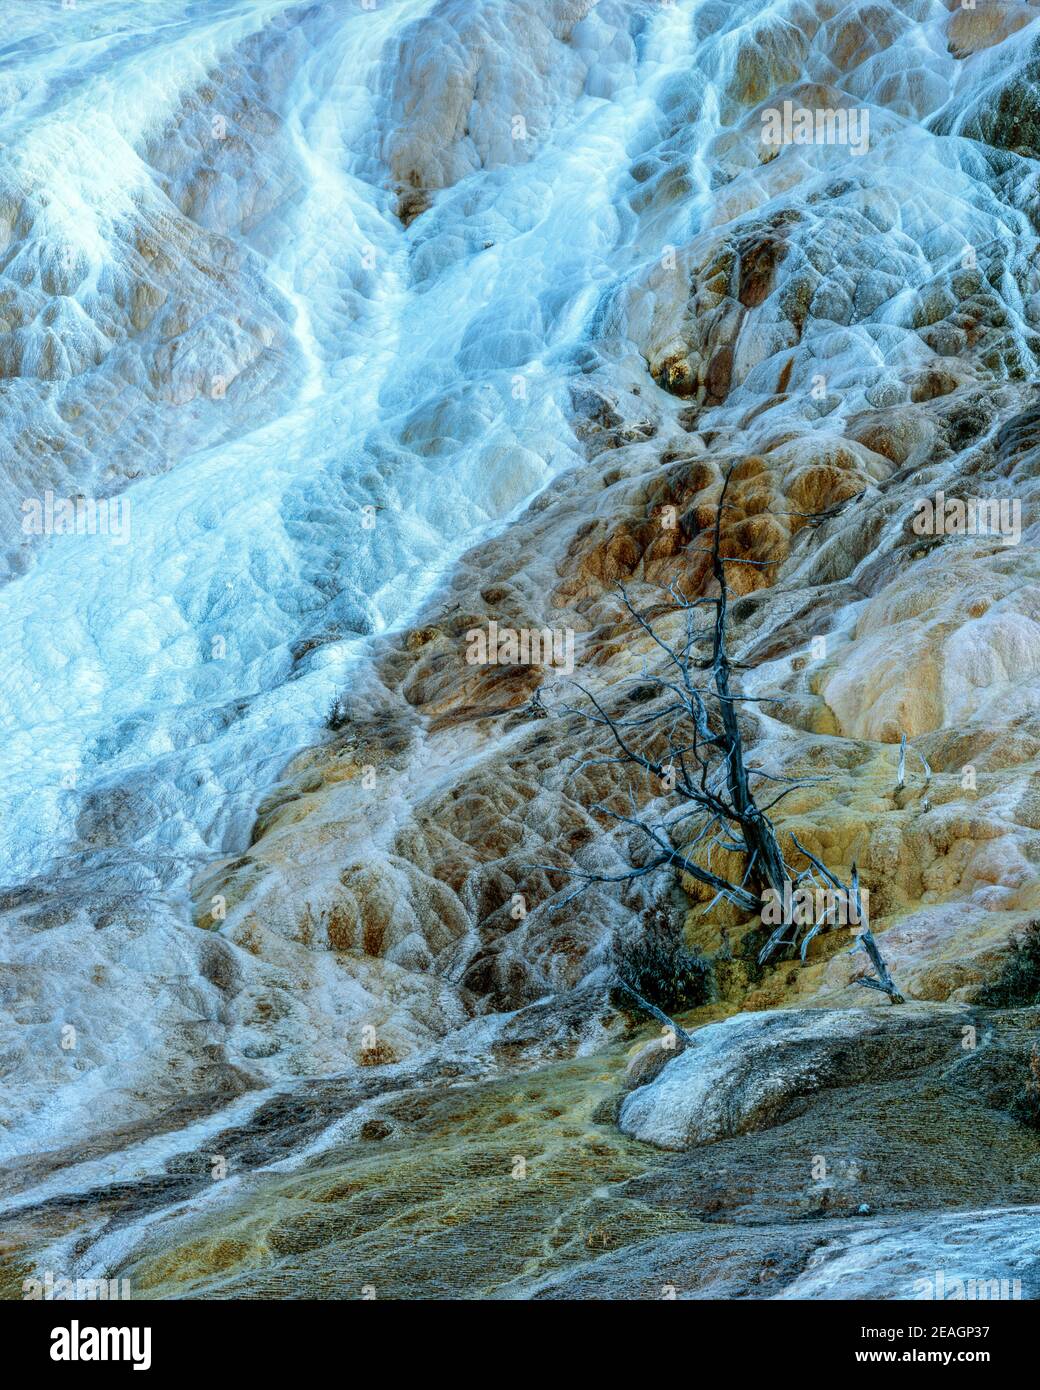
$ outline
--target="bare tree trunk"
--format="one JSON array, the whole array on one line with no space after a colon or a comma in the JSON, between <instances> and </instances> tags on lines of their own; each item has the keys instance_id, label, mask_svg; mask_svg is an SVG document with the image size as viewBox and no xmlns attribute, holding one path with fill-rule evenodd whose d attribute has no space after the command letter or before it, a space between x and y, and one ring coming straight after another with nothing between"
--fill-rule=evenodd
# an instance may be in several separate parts
<instances>
[{"instance_id":1,"label":"bare tree trunk","mask_svg":"<svg viewBox=\"0 0 1040 1390\"><path fill-rule=\"evenodd\" d=\"M666 866L683 871L748 913L761 911L763 886L784 897L784 888L807 880L819 889L818 874L856 906L859 921L860 894L856 865L847 886L791 835L792 845L808 860L808 867L796 873L789 867L768 810L790 791L818 779L781 778L746 766L736 706L739 701L769 699L735 694L731 681L733 667L727 651L728 598L727 563L758 563L721 554L721 522L733 469L725 477L714 520L710 553L712 573L719 595L690 600L674 583L669 587L675 610L686 614L686 640L679 648L661 638L648 618L635 609L623 587L619 589L625 610L668 658L670 679L644 671L638 682L655 686L670 701L662 711L617 718L600 698L575 681L594 711L564 705L562 711L607 728L621 756L579 761L579 769L597 763L630 764L655 778L679 799L679 815L652 822L636 814L636 796L630 788L632 814L626 815L600 804L592 809L644 835L652 854L643 866L614 876L576 871L582 885L555 906L562 906L594 884L630 882ZM690 847L680 851L673 840L680 824L687 835L700 817L701 827L691 844L741 851L747 862L742 882L737 883L692 860ZM877 980L861 977L855 983L885 992L895 1002L903 1002L868 928L857 938L877 971ZM782 946L797 946L800 924L784 922L770 937L757 958L762 965ZM652 735L666 734L667 754L644 752L630 741L629 731L648 729ZM749 782L752 775L787 786L764 807L759 807ZM678 1027L623 980L618 982L642 1007L671 1027ZM694 615L700 606L715 608L712 628L694 631ZM711 636L710 659L695 664L690 649ZM802 940L802 960L809 942L830 920L821 915ZM694 668L709 673L704 689L697 688L690 676ZM900 757L899 785L905 780L905 736ZM717 701L717 721L709 720L707 701Z\"/></svg>"},{"instance_id":2,"label":"bare tree trunk","mask_svg":"<svg viewBox=\"0 0 1040 1390\"><path fill-rule=\"evenodd\" d=\"M672 1031L680 1042L685 1046L692 1042L692 1036L662 1010L648 1000L623 979L620 975L616 975L614 982L616 986L631 996L637 1005Z\"/></svg>"},{"instance_id":3,"label":"bare tree trunk","mask_svg":"<svg viewBox=\"0 0 1040 1390\"><path fill-rule=\"evenodd\" d=\"M858 935L856 944L853 948L853 953L861 949L865 952L873 965L877 979L866 976L857 977L852 983L884 993L889 996L894 1004L903 1004L906 998L897 990L875 940L869 928L864 928Z\"/></svg>"},{"instance_id":4,"label":"bare tree trunk","mask_svg":"<svg viewBox=\"0 0 1040 1390\"><path fill-rule=\"evenodd\" d=\"M730 686L730 664L726 647L726 625L728 617L728 594L723 562L719 555L719 520L723 503L721 499L716 521L713 551L713 570L720 586L720 597L718 601L712 669L725 739L728 790L751 858L754 874L780 894L787 875L781 850L771 823L760 811L749 789L741 736ZM728 475L722 496L723 500L729 480Z\"/></svg>"}]
</instances>

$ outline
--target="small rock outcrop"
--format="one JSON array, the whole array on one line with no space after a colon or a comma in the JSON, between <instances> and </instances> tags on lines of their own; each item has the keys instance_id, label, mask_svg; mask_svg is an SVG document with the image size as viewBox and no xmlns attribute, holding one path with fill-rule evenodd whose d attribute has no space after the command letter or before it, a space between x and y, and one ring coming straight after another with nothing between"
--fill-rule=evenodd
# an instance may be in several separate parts
<instances>
[{"instance_id":1,"label":"small rock outcrop","mask_svg":"<svg viewBox=\"0 0 1040 1390\"><path fill-rule=\"evenodd\" d=\"M782 1121L799 1098L828 1088L849 1086L878 1077L912 1073L947 1053L954 1059L961 1042L961 1027L971 1026L967 1011L945 1010L937 1012L912 1007L899 1009L787 1010L741 1014L698 1031L685 1051L662 1068L652 1081L630 1092L620 1110L620 1126L627 1135L677 1151L769 1127Z\"/></svg>"}]
</instances>

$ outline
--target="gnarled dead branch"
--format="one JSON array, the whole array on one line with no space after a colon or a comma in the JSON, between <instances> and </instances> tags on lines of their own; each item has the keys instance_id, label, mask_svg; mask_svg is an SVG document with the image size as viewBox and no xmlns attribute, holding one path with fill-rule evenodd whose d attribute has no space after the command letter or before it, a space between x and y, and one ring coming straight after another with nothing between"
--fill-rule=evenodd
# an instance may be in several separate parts
<instances>
[{"instance_id":1,"label":"gnarled dead branch","mask_svg":"<svg viewBox=\"0 0 1040 1390\"><path fill-rule=\"evenodd\" d=\"M737 708L742 703L767 703L774 697L742 694L735 686L735 669L726 646L730 596L725 566L746 561L721 554L721 523L732 471L725 478L711 534L710 555L715 594L690 599L675 581L668 588L669 601L655 611L684 616L683 639L669 642L657 631L654 618L637 610L623 586L618 589L623 610L664 655L664 675L644 671L618 684L636 684L653 692L653 708L630 716L616 714L615 688L599 693L572 681L588 704L558 706L559 715L577 716L608 731L616 754L578 760L578 770L613 763L639 769L652 778L671 804L660 814L639 813L631 786L628 813L603 804L590 809L638 834L648 854L642 865L614 875L574 870L580 885L555 905L560 908L596 884L627 883L668 867L683 872L714 891L713 906L721 897L748 914L760 912L765 888L783 897L785 886L829 884L855 906L856 921L862 921L859 880L855 866L848 886L791 835L791 846L806 862L796 871L789 864L769 811L793 790L820 780L783 778L747 764ZM784 923L770 936L758 957L762 964L784 946L800 947L803 961L808 943L830 923L826 912L812 922L800 943L801 924ZM861 980L901 1002L869 931L858 938L875 964L879 981ZM710 867L715 849L740 852L747 865L739 881ZM760 806L759 799L772 783L782 788ZM708 611L708 624L697 623L702 609Z\"/></svg>"}]
</instances>

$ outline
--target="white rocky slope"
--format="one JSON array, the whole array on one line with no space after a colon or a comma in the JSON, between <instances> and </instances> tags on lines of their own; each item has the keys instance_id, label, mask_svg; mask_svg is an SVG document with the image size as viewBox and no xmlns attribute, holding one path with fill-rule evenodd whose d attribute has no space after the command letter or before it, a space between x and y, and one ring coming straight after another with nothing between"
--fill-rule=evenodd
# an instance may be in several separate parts
<instances>
[{"instance_id":1,"label":"white rocky slope","mask_svg":"<svg viewBox=\"0 0 1040 1390\"><path fill-rule=\"evenodd\" d=\"M0 1149L11 1185L33 1190L72 1162L103 1160L114 1180L142 1142L150 1180L210 1123L235 1122L272 1086L311 1095L314 1077L394 1087L400 1066L440 1075L600 1048L612 1023L601 992L609 933L687 908L689 940L724 962L722 930L748 927L662 877L630 896L601 891L562 915L547 910L573 864L619 869L638 851L588 809L620 789L606 772L567 777L576 734L566 721L528 717L538 669L467 665L465 633L490 622L572 629L584 679L636 674L653 653L617 623L616 580L649 604L663 582L704 583L697 539L713 517L724 471L734 470L726 544L758 568L734 571L733 641L752 688L779 697L747 728L766 770L827 778L789 797L777 819L842 874L858 863L889 963L908 995L955 1009L968 1004L1015 930L1040 911L1037 321L1038 7L1003 3L969 12L931 0L876 3L569 0L543 5L402 0L366 9L341 0L81 5L62 11L11 0L0 174L0 500L3 763ZM812 1076L840 1077L858 963L822 937L805 964L758 973L749 949L728 965L724 1007L827 1006L796 1040ZM47 491L128 501L131 538L21 535L22 503ZM761 144L762 111L784 103L870 111L870 148ZM911 525L917 502L940 491L1018 503L1018 536L919 536ZM669 1091L683 1057L625 1105L639 1139L682 1141L713 1112ZM722 1023L699 1044L730 1077L748 1033L790 1023ZM320 1142L301 1119L278 1153ZM895 786L901 734L910 739L907 786Z\"/></svg>"}]
</instances>

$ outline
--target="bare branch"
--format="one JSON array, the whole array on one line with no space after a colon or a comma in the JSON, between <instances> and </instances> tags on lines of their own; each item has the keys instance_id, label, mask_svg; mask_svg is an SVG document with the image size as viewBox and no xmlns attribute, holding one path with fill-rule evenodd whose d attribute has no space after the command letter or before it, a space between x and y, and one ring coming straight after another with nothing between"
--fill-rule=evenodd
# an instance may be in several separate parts
<instances>
[{"instance_id":1,"label":"bare branch","mask_svg":"<svg viewBox=\"0 0 1040 1390\"><path fill-rule=\"evenodd\" d=\"M882 992L889 996L893 1004L905 1003L905 999L895 986L879 948L869 927L865 927L859 934L850 954L862 949L869 958L874 968L877 979L864 976L857 977L852 983Z\"/></svg>"},{"instance_id":2,"label":"bare branch","mask_svg":"<svg viewBox=\"0 0 1040 1390\"><path fill-rule=\"evenodd\" d=\"M677 1038L685 1045L691 1044L693 1040L691 1035L659 1008L647 1000L619 975L615 973L614 984L633 998L639 1007L671 1029Z\"/></svg>"},{"instance_id":3,"label":"bare branch","mask_svg":"<svg viewBox=\"0 0 1040 1390\"><path fill-rule=\"evenodd\" d=\"M629 786L629 814L600 803L589 809L646 841L650 859L642 867L611 875L575 870L582 885L562 901L568 902L594 884L630 883L662 867L680 871L714 891L708 912L725 899L749 915L761 913L765 888L783 896L792 883L828 884L857 906L857 921L863 921L858 874L854 864L848 886L792 835L791 843L808 864L797 873L790 868L769 813L794 790L829 779L783 777L746 764L737 707L777 701L777 695L746 694L737 687L738 666L728 652L729 591L727 568L730 564L773 565L778 561L755 561L723 554L722 523L733 472L732 465L725 475L710 531L710 548L701 543L687 548L687 556L709 556L711 593L691 598L675 578L666 586L670 601L641 613L623 585L617 585L621 610L666 659L666 674L651 674L644 656L642 676L626 676L618 685L644 685L655 707L632 713L617 711L615 688L598 693L573 680L588 705L563 707L560 714L578 717L607 732L619 752L612 757L596 756L579 761L579 769L627 763L656 779L657 796L672 796L676 802L662 813L640 815L633 788ZM834 922L834 909L827 907L804 920L799 916L774 930L758 956L763 964L782 946L800 947L802 961L812 940ZM867 930L859 939L875 964L878 979L858 982L901 999ZM716 850L745 856L740 873L716 873L711 864ZM657 626L658 614L682 615L683 637L667 640ZM758 785L777 784L771 799L760 807L751 788L751 778L760 778ZM791 513L815 524L836 513L845 504L818 514ZM899 785L905 785L905 736L901 745ZM693 838L684 844L679 838L687 825ZM699 610L706 610L707 622L698 622Z\"/></svg>"}]
</instances>

